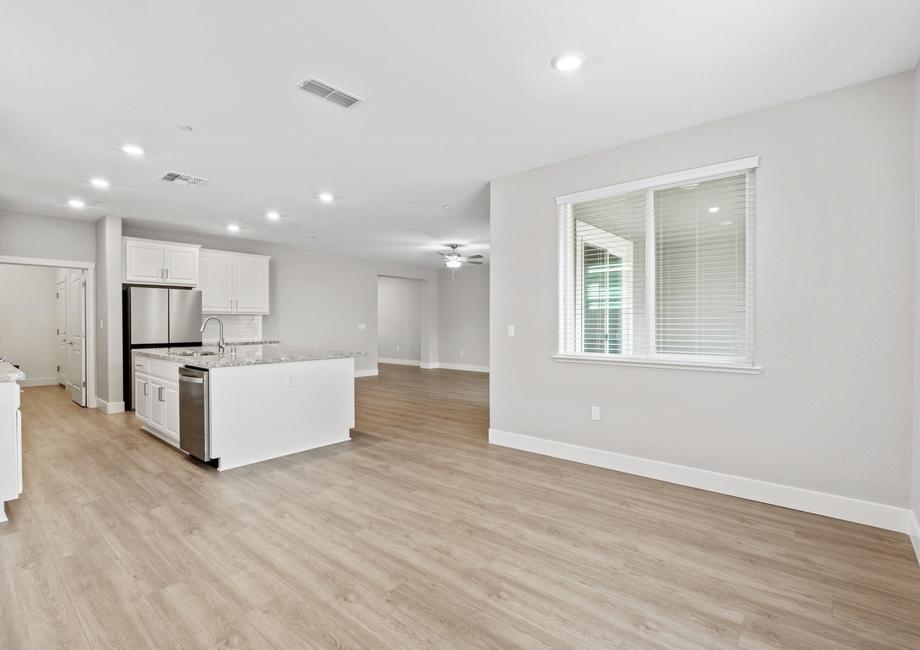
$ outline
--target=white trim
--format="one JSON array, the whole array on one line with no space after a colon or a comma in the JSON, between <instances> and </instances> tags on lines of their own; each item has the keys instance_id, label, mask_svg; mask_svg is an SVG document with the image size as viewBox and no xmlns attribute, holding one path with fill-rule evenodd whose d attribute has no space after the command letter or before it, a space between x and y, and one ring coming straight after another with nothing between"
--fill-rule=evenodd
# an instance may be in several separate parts
<instances>
[{"instance_id":1,"label":"white trim","mask_svg":"<svg viewBox=\"0 0 920 650\"><path fill-rule=\"evenodd\" d=\"M373 369L355 370L355 377L365 377L378 376L378 369L374 368Z\"/></svg>"},{"instance_id":2,"label":"white trim","mask_svg":"<svg viewBox=\"0 0 920 650\"><path fill-rule=\"evenodd\" d=\"M96 408L108 415L125 412L125 405L124 401L116 402L108 402L98 397L96 400L97 403Z\"/></svg>"},{"instance_id":3,"label":"white trim","mask_svg":"<svg viewBox=\"0 0 920 650\"><path fill-rule=\"evenodd\" d=\"M909 520L908 525L909 530L908 531L915 554L919 564L920 562L920 515L916 512L912 511L908 511L908 516Z\"/></svg>"},{"instance_id":4,"label":"white trim","mask_svg":"<svg viewBox=\"0 0 920 650\"><path fill-rule=\"evenodd\" d=\"M398 359L394 358L378 358L378 363L414 366L419 366L420 364L419 360Z\"/></svg>"},{"instance_id":5,"label":"white trim","mask_svg":"<svg viewBox=\"0 0 920 650\"><path fill-rule=\"evenodd\" d=\"M440 365L436 362L432 363L422 362L418 365L422 369L437 369Z\"/></svg>"},{"instance_id":6,"label":"white trim","mask_svg":"<svg viewBox=\"0 0 920 650\"><path fill-rule=\"evenodd\" d=\"M615 357L611 355L571 354L555 354L552 358L559 362L643 367L665 369L692 370L714 372L723 372L741 374L762 374L762 366L742 363L709 362L698 360L689 361L630 357Z\"/></svg>"},{"instance_id":7,"label":"white trim","mask_svg":"<svg viewBox=\"0 0 920 650\"><path fill-rule=\"evenodd\" d=\"M903 533L908 533L910 510L889 505L706 470L524 435L489 429L489 443L493 444L659 480L853 522Z\"/></svg>"},{"instance_id":8,"label":"white trim","mask_svg":"<svg viewBox=\"0 0 920 650\"><path fill-rule=\"evenodd\" d=\"M18 381L19 385L24 388L28 387L51 386L59 385L57 377L44 377L42 378L28 378Z\"/></svg>"},{"instance_id":9,"label":"white trim","mask_svg":"<svg viewBox=\"0 0 920 650\"><path fill-rule=\"evenodd\" d=\"M580 202L611 197L651 188L660 189L664 187L683 184L689 182L699 182L716 178L722 176L756 168L759 163L759 155L710 165L612 185L604 187L567 194L556 197L556 205Z\"/></svg>"},{"instance_id":10,"label":"white trim","mask_svg":"<svg viewBox=\"0 0 920 650\"><path fill-rule=\"evenodd\" d=\"M23 265L61 268L80 269L86 270L95 269L95 263L81 261L23 257L0 255L0 264L4 264Z\"/></svg>"},{"instance_id":11,"label":"white trim","mask_svg":"<svg viewBox=\"0 0 920 650\"><path fill-rule=\"evenodd\" d=\"M472 372L489 373L490 370L488 366L465 364L439 363L435 367L443 369L465 371Z\"/></svg>"}]
</instances>

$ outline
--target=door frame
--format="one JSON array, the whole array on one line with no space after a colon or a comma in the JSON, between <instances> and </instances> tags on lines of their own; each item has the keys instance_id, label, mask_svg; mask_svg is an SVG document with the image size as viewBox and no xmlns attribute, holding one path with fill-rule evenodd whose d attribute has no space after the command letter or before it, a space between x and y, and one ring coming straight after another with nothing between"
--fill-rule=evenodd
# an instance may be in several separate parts
<instances>
[{"instance_id":1,"label":"door frame","mask_svg":"<svg viewBox=\"0 0 920 650\"><path fill-rule=\"evenodd\" d=\"M95 271L95 263L82 261L21 257L0 255L0 264L62 268L82 270L86 271L86 284L84 312L86 338L85 344L87 408L97 408L96 387L96 365L95 352L96 348Z\"/></svg>"}]
</instances>

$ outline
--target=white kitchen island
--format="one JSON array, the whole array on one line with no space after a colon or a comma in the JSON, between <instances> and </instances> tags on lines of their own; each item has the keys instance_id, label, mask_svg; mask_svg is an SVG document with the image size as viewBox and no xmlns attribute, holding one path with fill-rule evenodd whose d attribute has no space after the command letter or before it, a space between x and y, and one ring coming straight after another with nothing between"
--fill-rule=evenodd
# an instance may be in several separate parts
<instances>
[{"instance_id":1,"label":"white kitchen island","mask_svg":"<svg viewBox=\"0 0 920 650\"><path fill-rule=\"evenodd\" d=\"M230 346L221 355L214 347L137 350L137 357L154 365L171 364L177 369L184 367L206 371L208 384L207 419L210 458L219 470L226 470L349 440L350 430L355 425L354 373L354 353L325 351L271 344ZM180 446L178 439L182 437L177 416L168 437L152 431L172 444ZM169 408L164 396L164 422L169 419ZM157 388L152 397L156 400L167 393ZM178 409L183 409L183 399L178 399Z\"/></svg>"}]
</instances>

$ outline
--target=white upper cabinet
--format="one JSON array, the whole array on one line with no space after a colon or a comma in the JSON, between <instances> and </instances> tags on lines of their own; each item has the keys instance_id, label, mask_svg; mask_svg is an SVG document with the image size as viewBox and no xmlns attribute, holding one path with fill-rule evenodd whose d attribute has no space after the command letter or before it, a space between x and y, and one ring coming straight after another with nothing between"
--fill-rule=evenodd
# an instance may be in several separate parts
<instances>
[{"instance_id":1,"label":"white upper cabinet","mask_svg":"<svg viewBox=\"0 0 920 650\"><path fill-rule=\"evenodd\" d=\"M123 281L127 283L197 286L199 273L199 246L125 237L123 241Z\"/></svg>"},{"instance_id":2,"label":"white upper cabinet","mask_svg":"<svg viewBox=\"0 0 920 650\"><path fill-rule=\"evenodd\" d=\"M234 283L235 313L269 314L269 258L258 256L240 256L234 257L234 268L233 275Z\"/></svg>"},{"instance_id":3,"label":"white upper cabinet","mask_svg":"<svg viewBox=\"0 0 920 650\"><path fill-rule=\"evenodd\" d=\"M223 252L203 249L200 253L200 267L199 288L202 292L202 312L207 313L229 313L233 311L232 294L232 274L233 264L231 254Z\"/></svg>"},{"instance_id":4,"label":"white upper cabinet","mask_svg":"<svg viewBox=\"0 0 920 650\"><path fill-rule=\"evenodd\" d=\"M202 292L202 312L209 313L268 314L270 310L269 257L203 249L200 254L200 280L199 287Z\"/></svg>"}]
</instances>

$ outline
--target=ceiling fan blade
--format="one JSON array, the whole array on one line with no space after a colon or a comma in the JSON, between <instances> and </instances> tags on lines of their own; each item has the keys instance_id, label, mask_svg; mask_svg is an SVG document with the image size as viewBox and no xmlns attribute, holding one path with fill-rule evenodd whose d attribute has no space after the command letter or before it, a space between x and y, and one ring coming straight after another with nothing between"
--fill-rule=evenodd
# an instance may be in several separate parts
<instances>
[{"instance_id":1,"label":"ceiling fan blade","mask_svg":"<svg viewBox=\"0 0 920 650\"><path fill-rule=\"evenodd\" d=\"M465 263L473 265L481 265L484 263L480 261L468 261Z\"/></svg>"},{"instance_id":2,"label":"ceiling fan blade","mask_svg":"<svg viewBox=\"0 0 920 650\"><path fill-rule=\"evenodd\" d=\"M483 255L477 254L478 255L474 255L467 257L468 260L483 259L484 257Z\"/></svg>"}]
</instances>

